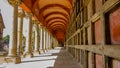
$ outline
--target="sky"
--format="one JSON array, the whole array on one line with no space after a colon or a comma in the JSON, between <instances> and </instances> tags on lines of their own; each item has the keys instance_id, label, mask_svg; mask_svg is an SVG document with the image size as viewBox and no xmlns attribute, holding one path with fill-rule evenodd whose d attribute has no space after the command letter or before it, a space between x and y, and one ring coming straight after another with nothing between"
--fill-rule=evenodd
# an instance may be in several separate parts
<instances>
[{"instance_id":1,"label":"sky","mask_svg":"<svg viewBox=\"0 0 120 68\"><path fill-rule=\"evenodd\" d=\"M12 6L8 4L7 0L0 0L0 7L3 19L5 25L5 29L3 31L3 36L10 35L10 32L12 31L10 31L12 28L11 24L12 25L13 18L12 20L13 16L13 7Z\"/></svg>"},{"instance_id":2,"label":"sky","mask_svg":"<svg viewBox=\"0 0 120 68\"><path fill-rule=\"evenodd\" d=\"M10 5L7 0L0 0L0 9L1 9L2 17L3 17L3 20L5 25L5 29L3 30L3 37L7 35L11 35L12 34L12 23L13 23L13 7ZM24 21L25 23L23 25L24 28L23 28L24 30L23 30L23 33L25 35L27 34L27 28L28 28L28 19L26 19L24 18ZM18 21L18 24L19 24L19 21ZM19 26L19 25L18 25ZM18 28L19 28L19 27ZM18 30L19 31L19 30Z\"/></svg>"}]
</instances>

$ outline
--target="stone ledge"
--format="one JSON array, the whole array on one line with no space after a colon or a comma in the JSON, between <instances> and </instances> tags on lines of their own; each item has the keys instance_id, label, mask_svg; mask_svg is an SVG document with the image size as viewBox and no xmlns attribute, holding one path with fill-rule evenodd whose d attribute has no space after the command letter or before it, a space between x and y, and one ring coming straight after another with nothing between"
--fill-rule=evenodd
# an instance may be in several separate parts
<instances>
[{"instance_id":1,"label":"stone ledge","mask_svg":"<svg viewBox=\"0 0 120 68\"><path fill-rule=\"evenodd\" d=\"M21 63L21 57L7 57L3 60L5 60L5 62L10 63L14 62L12 63L17 64Z\"/></svg>"}]
</instances>

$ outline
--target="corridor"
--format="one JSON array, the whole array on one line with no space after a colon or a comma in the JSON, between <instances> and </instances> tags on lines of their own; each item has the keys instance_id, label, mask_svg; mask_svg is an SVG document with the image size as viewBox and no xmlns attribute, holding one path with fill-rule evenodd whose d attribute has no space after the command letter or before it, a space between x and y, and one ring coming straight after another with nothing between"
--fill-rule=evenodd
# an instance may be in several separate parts
<instances>
[{"instance_id":1,"label":"corridor","mask_svg":"<svg viewBox=\"0 0 120 68\"><path fill-rule=\"evenodd\" d=\"M48 52L40 54L41 55L36 55L32 58L22 58L22 62L19 64L10 63L6 64L8 63L2 65L1 67L0 65L0 68L2 67L3 68L79 68L79 65L78 64L72 57L64 48L57 47L53 50L49 50Z\"/></svg>"},{"instance_id":2,"label":"corridor","mask_svg":"<svg viewBox=\"0 0 120 68\"><path fill-rule=\"evenodd\" d=\"M5 28L8 32L8 42L6 47L6 45L1 45L1 50L6 50L6 54L5 61L11 62L9 63L4 63L0 68L80 68L120 68L120 0L8 0L4 0L5 4L8 5L6 8L5 5L1 5L6 9L1 9L1 22L2 24L5 22ZM7 8L8 7L12 8L12 12L7 12L3 13ZM3 28L0 29L1 31L0 35L1 35L0 39L2 39L2 32L4 25L1 25ZM2 19L2 15L4 15L3 20ZM5 44L6 42L6 37L5 39ZM65 48L60 48L60 47L64 47ZM0 42L2 44L2 40ZM7 13L7 15L4 14ZM43 52L40 51L42 50Z\"/></svg>"}]
</instances>

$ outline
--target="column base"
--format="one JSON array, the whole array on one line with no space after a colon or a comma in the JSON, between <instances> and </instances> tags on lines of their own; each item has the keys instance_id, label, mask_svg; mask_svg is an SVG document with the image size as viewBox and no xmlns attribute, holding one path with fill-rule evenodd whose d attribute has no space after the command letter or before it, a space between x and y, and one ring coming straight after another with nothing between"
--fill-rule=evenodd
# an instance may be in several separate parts
<instances>
[{"instance_id":1,"label":"column base","mask_svg":"<svg viewBox=\"0 0 120 68\"><path fill-rule=\"evenodd\" d=\"M28 57L33 58L34 57L33 53L26 52L23 54L23 58Z\"/></svg>"},{"instance_id":2,"label":"column base","mask_svg":"<svg viewBox=\"0 0 120 68\"><path fill-rule=\"evenodd\" d=\"M48 50L46 47L45 49L46 53Z\"/></svg>"},{"instance_id":3,"label":"column base","mask_svg":"<svg viewBox=\"0 0 120 68\"><path fill-rule=\"evenodd\" d=\"M52 48L51 46L50 50L54 49Z\"/></svg>"},{"instance_id":4,"label":"column base","mask_svg":"<svg viewBox=\"0 0 120 68\"><path fill-rule=\"evenodd\" d=\"M50 47L47 49L50 50Z\"/></svg>"},{"instance_id":5,"label":"column base","mask_svg":"<svg viewBox=\"0 0 120 68\"><path fill-rule=\"evenodd\" d=\"M42 53L38 50L37 50L33 53L40 55Z\"/></svg>"},{"instance_id":6,"label":"column base","mask_svg":"<svg viewBox=\"0 0 120 68\"><path fill-rule=\"evenodd\" d=\"M45 53L46 51L44 48L43 52Z\"/></svg>"},{"instance_id":7,"label":"column base","mask_svg":"<svg viewBox=\"0 0 120 68\"><path fill-rule=\"evenodd\" d=\"M51 47L53 49L56 47L53 47L55 46Z\"/></svg>"},{"instance_id":8,"label":"column base","mask_svg":"<svg viewBox=\"0 0 120 68\"><path fill-rule=\"evenodd\" d=\"M12 62L15 64L17 64L21 63L21 57L17 56L18 57L9 57L9 56L5 58L5 62L9 63Z\"/></svg>"},{"instance_id":9,"label":"column base","mask_svg":"<svg viewBox=\"0 0 120 68\"><path fill-rule=\"evenodd\" d=\"M23 55L24 52L20 52L20 55Z\"/></svg>"},{"instance_id":10,"label":"column base","mask_svg":"<svg viewBox=\"0 0 120 68\"><path fill-rule=\"evenodd\" d=\"M45 53L47 51L45 49L41 49L41 52Z\"/></svg>"}]
</instances>

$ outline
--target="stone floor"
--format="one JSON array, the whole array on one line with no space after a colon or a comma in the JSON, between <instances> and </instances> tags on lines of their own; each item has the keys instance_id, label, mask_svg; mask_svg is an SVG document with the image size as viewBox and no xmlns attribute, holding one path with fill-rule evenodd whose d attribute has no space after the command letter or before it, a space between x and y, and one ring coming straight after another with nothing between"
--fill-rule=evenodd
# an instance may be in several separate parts
<instances>
[{"instance_id":1,"label":"stone floor","mask_svg":"<svg viewBox=\"0 0 120 68\"><path fill-rule=\"evenodd\" d=\"M41 55L36 55L32 58L24 58L22 59L22 63L18 64L8 63L9 64L5 63L1 65L0 64L0 68L79 68L79 65L78 64L67 51L62 48L58 47L53 50L49 50L48 52L40 54Z\"/></svg>"}]
</instances>

